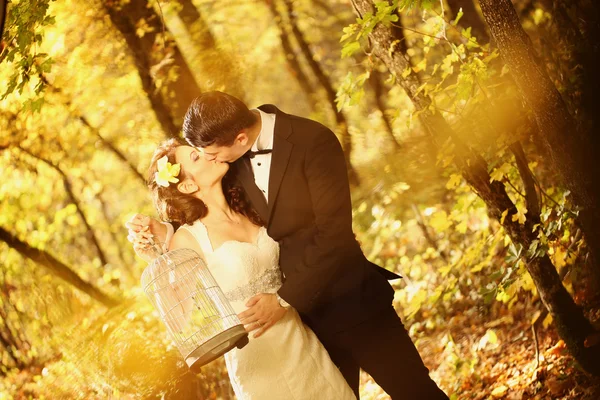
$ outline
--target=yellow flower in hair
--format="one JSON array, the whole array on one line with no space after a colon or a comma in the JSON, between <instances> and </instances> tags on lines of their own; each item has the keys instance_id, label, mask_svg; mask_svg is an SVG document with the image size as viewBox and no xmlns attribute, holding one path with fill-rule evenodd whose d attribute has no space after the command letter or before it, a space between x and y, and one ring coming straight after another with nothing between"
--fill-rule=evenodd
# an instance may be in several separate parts
<instances>
[{"instance_id":1,"label":"yellow flower in hair","mask_svg":"<svg viewBox=\"0 0 600 400\"><path fill-rule=\"evenodd\" d=\"M167 156L163 156L157 163L157 171L154 178L156 182L159 186L168 187L170 183L178 183L179 181L178 176L180 172L180 163L173 164L169 163Z\"/></svg>"}]
</instances>

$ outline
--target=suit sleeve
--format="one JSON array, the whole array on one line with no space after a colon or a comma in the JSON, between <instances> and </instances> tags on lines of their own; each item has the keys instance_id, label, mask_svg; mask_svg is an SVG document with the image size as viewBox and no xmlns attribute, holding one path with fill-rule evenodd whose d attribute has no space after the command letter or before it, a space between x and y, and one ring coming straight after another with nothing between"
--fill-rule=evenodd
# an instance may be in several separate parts
<instances>
[{"instance_id":1,"label":"suit sleeve","mask_svg":"<svg viewBox=\"0 0 600 400\"><path fill-rule=\"evenodd\" d=\"M305 269L291 279L287 279L278 292L281 297L301 312L308 312L318 306L324 291L358 248L352 229L352 213L350 191L345 158L340 144L333 132L324 127L314 142L307 150L305 170L315 225L308 236L301 239L304 243L294 246L303 248Z\"/></svg>"}]
</instances>

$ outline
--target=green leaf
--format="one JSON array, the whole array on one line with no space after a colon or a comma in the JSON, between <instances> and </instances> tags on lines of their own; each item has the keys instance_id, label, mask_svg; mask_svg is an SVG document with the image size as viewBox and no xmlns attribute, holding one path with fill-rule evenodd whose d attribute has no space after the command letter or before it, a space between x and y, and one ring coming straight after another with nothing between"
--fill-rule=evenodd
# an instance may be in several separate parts
<instances>
[{"instance_id":1,"label":"green leaf","mask_svg":"<svg viewBox=\"0 0 600 400\"><path fill-rule=\"evenodd\" d=\"M454 26L457 26L460 20L464 14L464 13L461 6L458 12L455 19L450 23Z\"/></svg>"},{"instance_id":2,"label":"green leaf","mask_svg":"<svg viewBox=\"0 0 600 400\"><path fill-rule=\"evenodd\" d=\"M361 46L359 42L355 41L351 42L349 42L345 44L342 48L342 58L345 58L350 57L358 51L360 50Z\"/></svg>"},{"instance_id":3,"label":"green leaf","mask_svg":"<svg viewBox=\"0 0 600 400\"><path fill-rule=\"evenodd\" d=\"M357 24L352 24L343 28L343 34L340 39L340 42L343 42L347 40L351 37L355 35L359 29L359 25Z\"/></svg>"}]
</instances>

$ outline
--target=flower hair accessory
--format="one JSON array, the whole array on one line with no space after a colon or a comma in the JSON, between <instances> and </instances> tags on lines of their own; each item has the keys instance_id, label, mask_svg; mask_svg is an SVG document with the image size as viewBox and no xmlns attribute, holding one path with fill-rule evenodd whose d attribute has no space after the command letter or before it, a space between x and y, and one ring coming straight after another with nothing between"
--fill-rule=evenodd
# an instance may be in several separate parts
<instances>
[{"instance_id":1,"label":"flower hair accessory","mask_svg":"<svg viewBox=\"0 0 600 400\"><path fill-rule=\"evenodd\" d=\"M180 163L173 164L169 163L167 156L163 156L157 163L157 172L155 173L154 180L159 186L168 187L170 183L178 183L179 181L177 177L180 172Z\"/></svg>"}]
</instances>

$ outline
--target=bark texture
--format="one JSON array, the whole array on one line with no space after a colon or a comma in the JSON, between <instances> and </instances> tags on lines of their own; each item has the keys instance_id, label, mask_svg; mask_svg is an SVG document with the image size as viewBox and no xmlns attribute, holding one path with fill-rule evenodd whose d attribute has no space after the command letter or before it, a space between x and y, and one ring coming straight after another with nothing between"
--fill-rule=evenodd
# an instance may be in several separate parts
<instances>
[{"instance_id":1,"label":"bark texture","mask_svg":"<svg viewBox=\"0 0 600 400\"><path fill-rule=\"evenodd\" d=\"M595 270L600 268L600 190L600 180L597 173L592 172L597 169L594 146L590 144L599 139L587 140L581 133L575 120L571 115L561 96L543 67L535 60L535 51L528 36L521 26L517 13L510 0L480 0L481 9L504 61L510 68L511 74L525 101L533 113L544 143L553 164L562 177L565 185L571 192L575 204L581 208L580 220Z\"/></svg>"},{"instance_id":2,"label":"bark texture","mask_svg":"<svg viewBox=\"0 0 600 400\"><path fill-rule=\"evenodd\" d=\"M243 80L239 73L240 69L235 63L232 55L219 46L218 40L214 36L209 24L197 6L190 0L176 0L180 5L178 15L184 24L191 37L193 38L196 46L201 52L199 65L203 84L208 84L207 88L222 90L240 99L245 100L246 95L244 89Z\"/></svg>"},{"instance_id":3,"label":"bark texture","mask_svg":"<svg viewBox=\"0 0 600 400\"><path fill-rule=\"evenodd\" d=\"M178 47L163 25L161 18L146 0L132 0L126 3L114 1L108 1L103 4L114 26L121 32L131 53L141 81L142 87L148 98L155 114L167 137L178 136L183 119L188 106L194 98L200 94L200 88ZM178 78L172 80L173 71Z\"/></svg>"}]
</instances>

